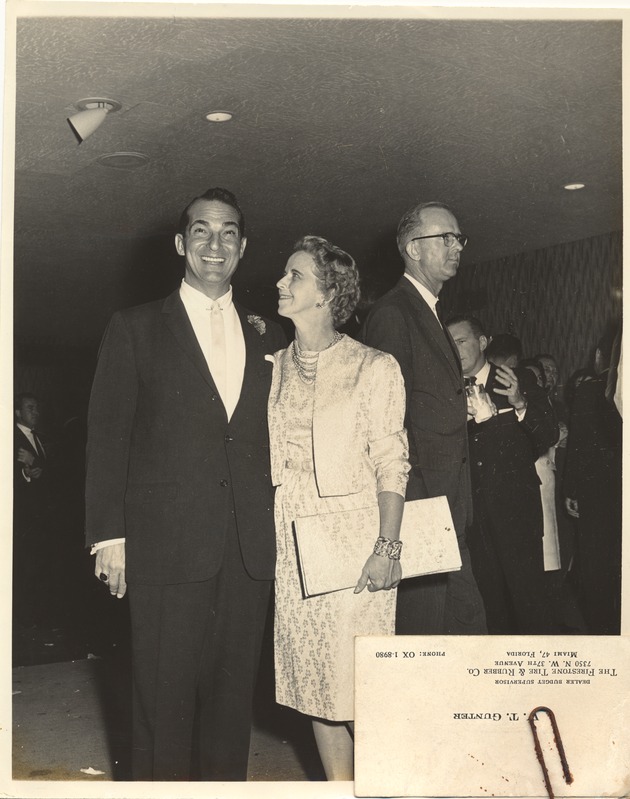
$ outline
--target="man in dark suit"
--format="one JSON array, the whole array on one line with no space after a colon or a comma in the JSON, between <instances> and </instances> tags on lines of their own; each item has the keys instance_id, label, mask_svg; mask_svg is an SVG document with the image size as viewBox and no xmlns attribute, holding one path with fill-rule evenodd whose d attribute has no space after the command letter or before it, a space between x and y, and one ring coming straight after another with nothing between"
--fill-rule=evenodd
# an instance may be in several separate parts
<instances>
[{"instance_id":1,"label":"man in dark suit","mask_svg":"<svg viewBox=\"0 0 630 799\"><path fill-rule=\"evenodd\" d=\"M52 531L47 525L50 499L47 452L36 429L41 415L39 399L33 393L20 393L15 399L13 509L13 619L23 626L30 626L43 621L50 603L50 590L52 586L51 564L49 559L52 549Z\"/></svg>"},{"instance_id":2,"label":"man in dark suit","mask_svg":"<svg viewBox=\"0 0 630 799\"><path fill-rule=\"evenodd\" d=\"M527 633L541 634L554 633L552 600L545 577L542 546L543 520L539 480L535 467L536 458L554 444L558 436L558 429L550 403L529 370L493 365L486 360L485 352L488 340L479 321L475 317L463 315L450 319L447 324L460 354L464 376L472 383L483 388L495 407L496 413L483 421L480 411L468 423L474 514L468 538L474 573L484 600L489 632L493 634Z\"/></svg>"},{"instance_id":3,"label":"man in dark suit","mask_svg":"<svg viewBox=\"0 0 630 799\"><path fill-rule=\"evenodd\" d=\"M616 366L614 358L615 331L610 329L597 345L594 364L595 377L585 379L577 386L572 403L566 467L562 491L566 498L566 509L577 525L575 575L579 600L586 620L589 634L617 635L620 631L622 551L622 418L612 397L607 396L610 368Z\"/></svg>"},{"instance_id":4,"label":"man in dark suit","mask_svg":"<svg viewBox=\"0 0 630 799\"><path fill-rule=\"evenodd\" d=\"M364 343L392 354L399 362L405 383L407 405L405 423L409 437L411 470L405 498L411 500L447 495L462 557L462 570L448 574L415 578L403 581L398 590L396 629L398 634L477 634L486 632L483 604L472 573L465 537L466 526L472 515L466 427L466 403L460 361L452 340L439 319L438 296L443 284L457 273L461 252L467 241L450 209L440 203L432 202L418 205L408 211L400 221L397 233L398 248L405 265L405 273L395 287L374 304L365 321L361 336Z\"/></svg>"},{"instance_id":5,"label":"man in dark suit","mask_svg":"<svg viewBox=\"0 0 630 799\"><path fill-rule=\"evenodd\" d=\"M16 421L14 435L15 458L14 463L14 475L17 486L29 486L36 490L45 482L46 458L46 453L36 430L40 417L40 405L36 396L29 393L20 393L15 400L15 417Z\"/></svg>"},{"instance_id":6,"label":"man in dark suit","mask_svg":"<svg viewBox=\"0 0 630 799\"><path fill-rule=\"evenodd\" d=\"M133 778L139 780L246 780L253 691L275 562L273 507L266 414L272 367L265 357L287 344L280 326L251 313L232 299L231 278L245 249L244 218L233 194L217 187L192 201L183 213L174 245L185 261L185 275L181 287L164 300L115 313L102 342L91 398L88 422L86 527L88 544L96 551L95 576L107 583L111 594L121 598L128 588L132 630L133 708Z\"/></svg>"}]
</instances>

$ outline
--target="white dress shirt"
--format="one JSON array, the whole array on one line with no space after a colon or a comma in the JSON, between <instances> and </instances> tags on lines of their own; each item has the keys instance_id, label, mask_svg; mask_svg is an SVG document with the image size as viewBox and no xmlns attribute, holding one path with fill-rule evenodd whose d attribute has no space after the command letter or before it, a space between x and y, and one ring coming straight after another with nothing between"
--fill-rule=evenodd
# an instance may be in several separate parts
<instances>
[{"instance_id":1,"label":"white dress shirt","mask_svg":"<svg viewBox=\"0 0 630 799\"><path fill-rule=\"evenodd\" d=\"M429 306L438 321L442 325L437 314L436 305L439 299L427 288L410 274L406 271L404 275L415 287L425 301Z\"/></svg>"},{"instance_id":2,"label":"white dress shirt","mask_svg":"<svg viewBox=\"0 0 630 799\"><path fill-rule=\"evenodd\" d=\"M486 391L488 391L487 383L490 371L491 366L490 362L486 361L479 371L474 375L477 385L483 385Z\"/></svg>"},{"instance_id":3,"label":"white dress shirt","mask_svg":"<svg viewBox=\"0 0 630 799\"><path fill-rule=\"evenodd\" d=\"M22 431L33 447L34 451L39 453L44 454L44 450L40 440L35 435L32 429L18 422L17 424L18 428Z\"/></svg>"},{"instance_id":4,"label":"white dress shirt","mask_svg":"<svg viewBox=\"0 0 630 799\"><path fill-rule=\"evenodd\" d=\"M219 305L223 315L225 334L227 361L227 373L226 388L221 398L226 409L228 420L230 420L240 397L245 366L246 353L245 344L241 323L233 302L231 286L226 294L216 300L211 299L182 280L180 291L181 299L209 368L211 370L212 341L210 319L210 309L216 301Z\"/></svg>"}]
</instances>

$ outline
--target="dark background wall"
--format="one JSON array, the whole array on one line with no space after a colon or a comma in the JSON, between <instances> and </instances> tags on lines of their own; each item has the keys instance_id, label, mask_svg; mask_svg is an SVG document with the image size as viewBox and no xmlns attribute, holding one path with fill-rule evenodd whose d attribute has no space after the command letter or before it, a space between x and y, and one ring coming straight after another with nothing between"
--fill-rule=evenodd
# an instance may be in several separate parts
<instances>
[{"instance_id":1,"label":"dark background wall","mask_svg":"<svg viewBox=\"0 0 630 799\"><path fill-rule=\"evenodd\" d=\"M562 383L577 369L589 364L594 347L609 323L620 320L622 303L622 235L617 232L478 264L467 264L464 258L459 274L443 287L442 300L446 313L473 312L485 324L489 333L510 332L521 338L527 356L543 350L554 354L559 361ZM15 341L15 391L32 391L42 398L45 409L44 426L54 430L69 416L85 411L98 348L93 342L82 346L79 330L75 346L55 341L55 331L51 330L47 340L25 347ZM156 294L154 281L144 280L141 285L151 294L143 297L137 285L129 294L126 306L148 301L168 293L181 279L179 261L177 271L170 262L165 270L169 279L162 285L155 276L161 291ZM255 311L270 315L275 307L275 290L249 291L245 280L236 284L236 290L244 302ZM402 262L394 252L383 265L383 283L390 286L402 272ZM110 309L103 316L105 326Z\"/></svg>"},{"instance_id":2,"label":"dark background wall","mask_svg":"<svg viewBox=\"0 0 630 799\"><path fill-rule=\"evenodd\" d=\"M481 320L489 334L508 332L520 337L526 357L542 351L552 353L558 359L562 384L578 368L591 365L595 346L609 325L621 320L622 298L622 236L619 231L609 234L585 239L461 268L457 277L445 285L441 296L446 313L471 312Z\"/></svg>"}]
</instances>

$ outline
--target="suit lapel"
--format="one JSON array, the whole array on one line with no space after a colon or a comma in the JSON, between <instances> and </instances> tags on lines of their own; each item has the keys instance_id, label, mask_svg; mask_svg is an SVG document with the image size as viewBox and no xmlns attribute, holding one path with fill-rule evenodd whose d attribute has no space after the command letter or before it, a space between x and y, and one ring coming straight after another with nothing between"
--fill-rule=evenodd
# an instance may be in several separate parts
<instances>
[{"instance_id":1,"label":"suit lapel","mask_svg":"<svg viewBox=\"0 0 630 799\"><path fill-rule=\"evenodd\" d=\"M415 287L407 278L403 276L398 285L412 305L423 327L443 354L451 370L459 382L461 378L461 360L449 332L442 326L429 306L419 293Z\"/></svg>"},{"instance_id":2,"label":"suit lapel","mask_svg":"<svg viewBox=\"0 0 630 799\"><path fill-rule=\"evenodd\" d=\"M20 428L16 424L15 428L19 441L18 446L26 448L34 455L38 458L42 456L43 452L39 453L36 451L28 438Z\"/></svg>"},{"instance_id":3,"label":"suit lapel","mask_svg":"<svg viewBox=\"0 0 630 799\"><path fill-rule=\"evenodd\" d=\"M239 317L244 338L246 355L243 379L239 400L232 416L232 421L242 405L252 398L258 399L261 390L268 393L272 368L264 359L265 352L263 335L257 332L253 325L248 323L248 311L235 301L234 305ZM182 349L191 360L211 389L221 398L180 297L178 289L165 299L162 309L167 325Z\"/></svg>"},{"instance_id":4,"label":"suit lapel","mask_svg":"<svg viewBox=\"0 0 630 799\"><path fill-rule=\"evenodd\" d=\"M220 397L219 393L189 319L179 295L178 289L165 299L162 309L167 325L182 349L191 360L211 389Z\"/></svg>"},{"instance_id":5,"label":"suit lapel","mask_svg":"<svg viewBox=\"0 0 630 799\"><path fill-rule=\"evenodd\" d=\"M254 398L257 405L260 398L260 391L264 392L262 401L266 401L270 384L272 369L272 364L266 362L264 357L266 352L263 337L248 320L248 311L235 300L234 304L240 320L244 338L246 355L245 366L240 396L232 417L233 420L244 405Z\"/></svg>"}]
</instances>

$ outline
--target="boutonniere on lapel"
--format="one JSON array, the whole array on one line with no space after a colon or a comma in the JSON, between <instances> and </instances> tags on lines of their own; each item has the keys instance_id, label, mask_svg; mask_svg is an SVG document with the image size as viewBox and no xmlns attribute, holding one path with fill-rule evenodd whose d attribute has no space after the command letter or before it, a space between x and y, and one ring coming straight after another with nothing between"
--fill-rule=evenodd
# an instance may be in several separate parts
<instances>
[{"instance_id":1,"label":"boutonniere on lapel","mask_svg":"<svg viewBox=\"0 0 630 799\"><path fill-rule=\"evenodd\" d=\"M249 314L247 318L248 323L252 325L255 329L261 336L265 334L266 330L266 324L264 320L259 316L254 314Z\"/></svg>"}]
</instances>

